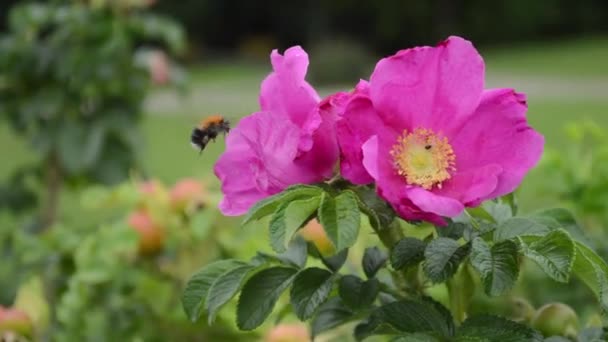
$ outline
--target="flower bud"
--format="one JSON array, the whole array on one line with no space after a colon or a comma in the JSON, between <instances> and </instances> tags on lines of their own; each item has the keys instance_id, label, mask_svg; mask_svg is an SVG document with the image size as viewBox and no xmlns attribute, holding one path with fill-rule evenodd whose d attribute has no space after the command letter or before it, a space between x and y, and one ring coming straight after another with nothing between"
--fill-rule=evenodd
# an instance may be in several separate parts
<instances>
[{"instance_id":1,"label":"flower bud","mask_svg":"<svg viewBox=\"0 0 608 342\"><path fill-rule=\"evenodd\" d=\"M570 306L560 303L549 303L538 309L532 320L532 327L540 331L545 337L554 336L574 337L578 334L579 326L578 318L575 312Z\"/></svg>"},{"instance_id":2,"label":"flower bud","mask_svg":"<svg viewBox=\"0 0 608 342\"><path fill-rule=\"evenodd\" d=\"M191 208L197 208L202 206L207 196L206 190L202 182L194 179L182 179L174 185L170 192L170 198L171 206L176 210L182 211Z\"/></svg>"},{"instance_id":3,"label":"flower bud","mask_svg":"<svg viewBox=\"0 0 608 342\"><path fill-rule=\"evenodd\" d=\"M130 214L128 221L129 226L137 232L139 236L138 250L141 255L151 255L160 252L164 245L164 232L162 228L154 222L149 214L146 210L140 209Z\"/></svg>"},{"instance_id":4,"label":"flower bud","mask_svg":"<svg viewBox=\"0 0 608 342\"><path fill-rule=\"evenodd\" d=\"M27 337L32 336L34 328L32 321L28 315L24 312L20 310L12 308L4 308L0 306L0 336L6 333L15 333L22 336Z\"/></svg>"}]
</instances>

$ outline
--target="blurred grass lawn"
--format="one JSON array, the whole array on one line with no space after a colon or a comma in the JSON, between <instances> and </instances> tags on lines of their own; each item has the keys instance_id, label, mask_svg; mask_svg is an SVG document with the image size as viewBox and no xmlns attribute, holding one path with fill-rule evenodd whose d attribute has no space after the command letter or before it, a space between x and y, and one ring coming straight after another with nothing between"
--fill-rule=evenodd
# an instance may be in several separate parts
<instances>
[{"instance_id":1,"label":"blurred grass lawn","mask_svg":"<svg viewBox=\"0 0 608 342\"><path fill-rule=\"evenodd\" d=\"M212 173L212 165L224 147L223 138L208 146L201 156L189 145L190 131L200 118L213 113L222 113L233 121L258 109L257 98L260 82L268 71L269 67L225 63L195 68L191 71L192 89L189 95L180 97L163 90L152 92L146 106L149 113L142 124L146 139L144 147L144 162L148 174L170 183L182 177L197 177L208 178L213 186L217 186ZM548 82L560 81L567 85L570 79L578 81L572 87L591 81L600 81L600 85L608 86L608 38L594 38L496 49L482 52L485 57L489 79L495 74L504 75L517 80L548 77ZM587 97L583 96L544 96L552 94L529 95L529 119L532 125L545 135L548 147L557 148L563 147L562 132L563 125L567 122L585 119L592 120L608 128L608 89L597 89L599 93L604 92L606 96ZM0 179L5 179L15 167L35 157L30 153L22 142L10 134L5 126L0 125L0 153L4 157L0 167ZM326 94L332 89L320 89L321 94ZM499 84L508 87L513 84Z\"/></svg>"}]
</instances>

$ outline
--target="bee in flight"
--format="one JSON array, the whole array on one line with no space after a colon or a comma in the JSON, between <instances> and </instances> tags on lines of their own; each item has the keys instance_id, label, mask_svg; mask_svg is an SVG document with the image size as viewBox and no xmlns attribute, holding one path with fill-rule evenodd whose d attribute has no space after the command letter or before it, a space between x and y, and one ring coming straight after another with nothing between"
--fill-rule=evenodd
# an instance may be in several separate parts
<instances>
[{"instance_id":1,"label":"bee in flight","mask_svg":"<svg viewBox=\"0 0 608 342\"><path fill-rule=\"evenodd\" d=\"M230 131L230 124L225 118L220 115L213 115L208 117L201 121L199 125L193 129L191 136L191 142L192 146L200 151L201 154L210 140L215 141L216 137L221 133L224 133L224 135Z\"/></svg>"}]
</instances>

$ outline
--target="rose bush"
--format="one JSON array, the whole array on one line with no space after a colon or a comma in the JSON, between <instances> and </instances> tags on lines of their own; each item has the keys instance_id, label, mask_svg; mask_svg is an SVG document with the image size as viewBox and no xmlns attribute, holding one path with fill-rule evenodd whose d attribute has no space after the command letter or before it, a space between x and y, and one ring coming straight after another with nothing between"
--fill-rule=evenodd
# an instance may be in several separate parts
<instances>
[{"instance_id":1,"label":"rose bush","mask_svg":"<svg viewBox=\"0 0 608 342\"><path fill-rule=\"evenodd\" d=\"M518 280L523 262L533 262L552 280L567 284L574 274L597 296L602 310L608 309L605 287L608 282L608 266L585 241L583 231L569 211L555 208L521 216L513 193L529 170L539 162L545 139L526 123L526 96L511 89L484 89L484 62L471 43L459 37L451 37L434 47L420 47L404 50L379 61L369 81L361 80L352 91L336 92L321 101L305 79L308 57L300 47L289 48L282 57L276 50L271 53L273 72L263 81L260 102L262 111L243 118L227 138L226 150L214 167L225 197L219 207L226 216L246 213L244 226L267 217L272 253L260 251L249 261L231 259L212 262L194 274L183 292L182 305L193 322L205 315L211 324L220 309L238 294L236 322L239 329L247 331L261 327L278 305L277 322L291 311L300 321L310 321L311 338L354 321L354 335L359 341L373 335L390 335L398 341L458 341L485 340L543 341L543 334L575 337L577 329L551 330L540 326L546 306L537 311L525 301L512 301L511 320L479 309L475 296L495 297L508 294ZM576 338L587 341L604 336L602 329L590 328L582 330ZM362 232L375 235L378 240L360 238ZM358 243L366 243L363 253L356 253ZM284 291L289 291L289 304L281 298ZM575 321L568 313L568 325ZM524 311L516 303L526 303Z\"/></svg>"}]
</instances>

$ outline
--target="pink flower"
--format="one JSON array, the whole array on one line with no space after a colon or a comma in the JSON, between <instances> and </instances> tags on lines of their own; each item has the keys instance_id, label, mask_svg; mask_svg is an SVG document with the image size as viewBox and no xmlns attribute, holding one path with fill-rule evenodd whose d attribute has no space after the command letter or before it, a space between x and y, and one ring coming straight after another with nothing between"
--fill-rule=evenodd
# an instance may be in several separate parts
<instances>
[{"instance_id":1,"label":"pink flower","mask_svg":"<svg viewBox=\"0 0 608 342\"><path fill-rule=\"evenodd\" d=\"M335 134L335 111L332 97L321 102L316 92L305 80L309 57L301 47L297 46L286 50L284 56L274 50L271 55L271 60L274 71L262 82L260 98L261 110L244 118L231 131L227 138L225 151L214 167L215 174L221 180L224 196L219 209L226 215L242 215L255 203L264 198L277 193L294 184L320 182L331 177L338 157L338 149Z\"/></svg>"},{"instance_id":2,"label":"pink flower","mask_svg":"<svg viewBox=\"0 0 608 342\"><path fill-rule=\"evenodd\" d=\"M436 47L418 47L400 51L394 55L380 60L370 78L369 86L353 96L345 106L343 115L336 125L341 154L341 170L344 177L356 184L368 184L375 181L379 195L389 202L401 217L411 220L426 220L440 225L445 223L442 217L456 217L466 208L479 205L482 201L510 193L518 186L529 169L535 165L542 154L544 138L527 124L525 115L527 108L525 96L510 89L484 89L484 62L470 42L458 37L451 37Z\"/></svg>"}]
</instances>

